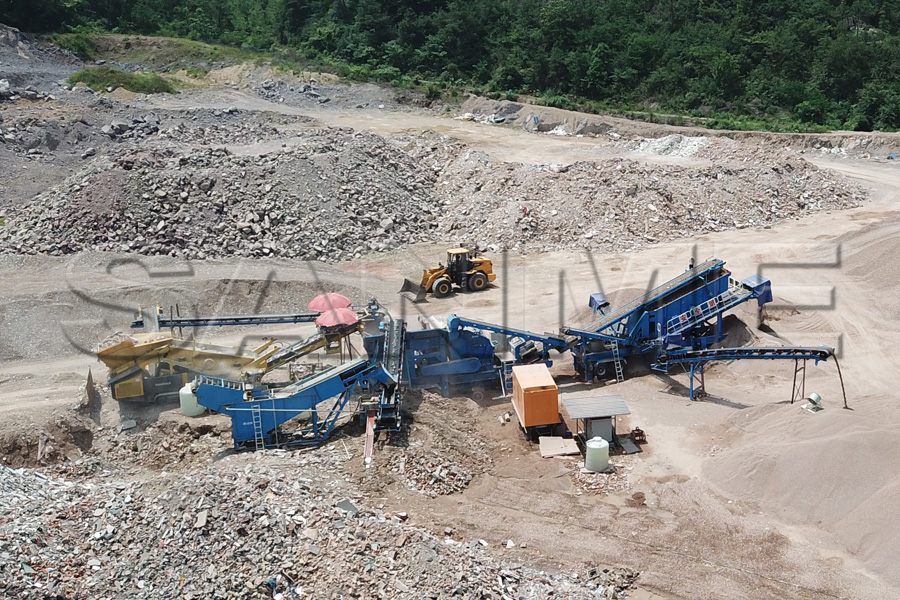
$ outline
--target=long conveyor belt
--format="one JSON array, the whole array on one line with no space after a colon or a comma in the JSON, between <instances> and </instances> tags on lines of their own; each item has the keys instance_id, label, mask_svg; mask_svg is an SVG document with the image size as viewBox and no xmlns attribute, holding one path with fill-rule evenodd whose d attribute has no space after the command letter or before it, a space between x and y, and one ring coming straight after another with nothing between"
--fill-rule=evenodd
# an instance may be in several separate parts
<instances>
[{"instance_id":1,"label":"long conveyor belt","mask_svg":"<svg viewBox=\"0 0 900 600\"><path fill-rule=\"evenodd\" d=\"M485 322L467 318L451 315L448 319L448 328L452 330L461 326L474 328L533 341L537 341L548 344L553 347L562 350L567 349L567 344L565 338L561 335L549 333L538 334L533 332Z\"/></svg>"},{"instance_id":2,"label":"long conveyor belt","mask_svg":"<svg viewBox=\"0 0 900 600\"><path fill-rule=\"evenodd\" d=\"M659 362L667 365L697 362L707 362L717 360L757 359L811 359L817 362L833 357L835 352L834 348L825 346L811 347L773 346L775 347L754 347L720 348L701 350L680 350L668 353L660 357Z\"/></svg>"},{"instance_id":3,"label":"long conveyor belt","mask_svg":"<svg viewBox=\"0 0 900 600\"><path fill-rule=\"evenodd\" d=\"M316 311L307 311L298 313L263 315L227 316L219 316L215 317L207 316L186 317L159 315L158 324L160 328L198 327L217 326L257 325L268 324L289 324L313 322L323 313ZM146 324L143 316L131 322L131 327L136 329L143 328Z\"/></svg>"}]
</instances>

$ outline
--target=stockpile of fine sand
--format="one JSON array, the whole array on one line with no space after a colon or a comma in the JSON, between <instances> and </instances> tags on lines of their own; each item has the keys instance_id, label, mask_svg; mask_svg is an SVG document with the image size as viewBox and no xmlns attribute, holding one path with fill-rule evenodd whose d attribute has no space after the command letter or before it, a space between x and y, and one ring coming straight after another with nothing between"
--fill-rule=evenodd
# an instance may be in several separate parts
<instances>
[{"instance_id":1,"label":"stockpile of fine sand","mask_svg":"<svg viewBox=\"0 0 900 600\"><path fill-rule=\"evenodd\" d=\"M761 509L786 520L815 526L835 534L839 542L863 560L867 567L893 585L900 584L900 572L895 568L900 551L900 538L896 534L896 524L900 519L900 415L894 398L879 396L854 399L852 412L833 405L814 415L793 404L771 404L736 412L729 421L726 435L734 440L728 450L706 461L703 472L724 494L759 503Z\"/></svg>"}]
</instances>

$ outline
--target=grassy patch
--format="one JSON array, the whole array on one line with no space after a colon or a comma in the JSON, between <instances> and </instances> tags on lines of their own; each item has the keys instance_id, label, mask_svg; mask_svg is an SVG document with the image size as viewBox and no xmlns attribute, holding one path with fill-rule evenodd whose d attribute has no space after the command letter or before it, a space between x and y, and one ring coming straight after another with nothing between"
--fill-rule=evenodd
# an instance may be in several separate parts
<instances>
[{"instance_id":1,"label":"grassy patch","mask_svg":"<svg viewBox=\"0 0 900 600\"><path fill-rule=\"evenodd\" d=\"M51 39L56 45L73 53L83 60L89 61L94 60L97 50L97 45L93 36L85 33L63 33L59 34L54 34Z\"/></svg>"},{"instance_id":2,"label":"grassy patch","mask_svg":"<svg viewBox=\"0 0 900 600\"><path fill-rule=\"evenodd\" d=\"M111 87L116 88L120 87L133 92L146 94L155 93L174 93L175 89L169 82L156 73L150 72L128 72L104 66L83 69L73 74L68 80L72 84L81 82L95 90L101 90Z\"/></svg>"},{"instance_id":3,"label":"grassy patch","mask_svg":"<svg viewBox=\"0 0 900 600\"><path fill-rule=\"evenodd\" d=\"M763 131L799 133L821 133L830 131L829 127L805 122L782 114L757 116L730 113L726 111L714 112L704 115L686 114L675 111L667 112L659 112L641 107L603 103L562 95L546 95L535 100L535 104L588 113L616 115L635 120L664 125L699 127L717 130Z\"/></svg>"},{"instance_id":4,"label":"grassy patch","mask_svg":"<svg viewBox=\"0 0 900 600\"><path fill-rule=\"evenodd\" d=\"M251 60L258 55L238 48L204 43L186 39L151 36L125 36L113 34L103 34L93 38L97 47L96 58L142 64L152 69L173 71L181 69L189 69L206 70Z\"/></svg>"},{"instance_id":5,"label":"grassy patch","mask_svg":"<svg viewBox=\"0 0 900 600\"><path fill-rule=\"evenodd\" d=\"M189 67L185 69L186 76L197 79L204 77L209 73L209 69L207 68Z\"/></svg>"}]
</instances>

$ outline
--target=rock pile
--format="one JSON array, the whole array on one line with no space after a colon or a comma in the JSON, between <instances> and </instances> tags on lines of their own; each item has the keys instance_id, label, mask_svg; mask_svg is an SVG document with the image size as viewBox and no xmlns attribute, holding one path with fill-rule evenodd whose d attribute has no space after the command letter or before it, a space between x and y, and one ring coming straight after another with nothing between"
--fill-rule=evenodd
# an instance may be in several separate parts
<instances>
[{"instance_id":1,"label":"rock pile","mask_svg":"<svg viewBox=\"0 0 900 600\"><path fill-rule=\"evenodd\" d=\"M158 117L152 114L133 118L130 123L120 120L112 120L109 124L102 127L101 131L112 139L142 139L157 133L159 130L160 121Z\"/></svg>"},{"instance_id":2,"label":"rock pile","mask_svg":"<svg viewBox=\"0 0 900 600\"><path fill-rule=\"evenodd\" d=\"M265 140L278 138L281 134L275 127L253 122L239 124L211 124L205 127L192 127L183 122L173 127L163 130L159 136L161 140L208 145L240 145L256 143Z\"/></svg>"},{"instance_id":3,"label":"rock pile","mask_svg":"<svg viewBox=\"0 0 900 600\"><path fill-rule=\"evenodd\" d=\"M165 150L122 154L113 163L95 163L64 183L11 213L0 233L0 253L61 255L84 250L130 251L145 254L164 254L188 258L232 256L277 256L293 258L335 260L357 257L363 253L432 239L441 205L431 193L435 174L379 136L330 128L308 133L296 147L257 156L233 156L224 148L197 149L178 154Z\"/></svg>"},{"instance_id":4,"label":"rock pile","mask_svg":"<svg viewBox=\"0 0 900 600\"><path fill-rule=\"evenodd\" d=\"M848 180L798 159L760 165L717 164L695 167L650 164L623 159L562 165L534 166L494 163L486 157L467 153L440 172L441 194L454 199L453 208L441 222L441 228L461 242L495 251L504 248L522 251L544 251L580 248L605 251L622 251L669 240L734 229L768 227L777 222L812 212L855 207L865 200L865 192Z\"/></svg>"},{"instance_id":5,"label":"rock pile","mask_svg":"<svg viewBox=\"0 0 900 600\"><path fill-rule=\"evenodd\" d=\"M286 135L263 121L246 120L237 109L228 109L219 115L229 123L221 126L205 114L193 113L191 126L185 120L167 127L154 114L109 121L102 131L120 144L63 183L10 212L0 232L0 253L61 255L87 250L120 251L198 259L210 257L276 257L336 261L419 242L457 243L485 250L544 251L581 249L620 252L659 242L732 229L764 227L811 212L856 207L866 198L862 189L845 179L783 152L754 155L754 162L704 159L696 167L618 159L562 165L503 164L435 133L390 141L377 135L342 129L301 131L272 153L235 155L216 144L252 144ZM659 152L711 153L715 147L730 153L732 141L702 144L694 137L651 145ZM42 129L34 124L6 133L22 148L53 145L40 137ZM93 147L79 150L83 159L102 154Z\"/></svg>"},{"instance_id":6,"label":"rock pile","mask_svg":"<svg viewBox=\"0 0 900 600\"><path fill-rule=\"evenodd\" d=\"M301 100L311 100L323 104L329 102L331 98L326 95L320 90L317 90L311 83L290 84L286 82L268 79L253 90L262 98L272 101L281 103L285 101L285 96L289 96L293 101L297 101L299 96Z\"/></svg>"},{"instance_id":7,"label":"rock pile","mask_svg":"<svg viewBox=\"0 0 900 600\"><path fill-rule=\"evenodd\" d=\"M422 449L415 452L393 454L389 461L387 467L391 472L395 473L408 488L418 491L428 496L432 497L462 492L474 478L473 469L462 465L457 461L449 459L445 454Z\"/></svg>"},{"instance_id":8,"label":"rock pile","mask_svg":"<svg viewBox=\"0 0 900 600\"><path fill-rule=\"evenodd\" d=\"M464 599L543 598L623 598L639 574L627 569L590 569L579 575L549 575L500 558L485 540L456 539L451 533L439 538L406 522L407 515L369 507L356 498L337 496L295 471L264 466L261 458L243 456L227 458L211 469L175 477L163 474L144 481L127 480L119 473L106 471L78 477L72 482L54 481L37 473L0 468L0 584L7 596L23 599L132 598L238 599L263 598L380 598L411 599L457 597Z\"/></svg>"},{"instance_id":9,"label":"rock pile","mask_svg":"<svg viewBox=\"0 0 900 600\"><path fill-rule=\"evenodd\" d=\"M55 100L56 98L48 92L41 91L30 85L20 89L14 89L7 79L0 79L0 101L5 100L13 101L18 99L33 100Z\"/></svg>"}]
</instances>

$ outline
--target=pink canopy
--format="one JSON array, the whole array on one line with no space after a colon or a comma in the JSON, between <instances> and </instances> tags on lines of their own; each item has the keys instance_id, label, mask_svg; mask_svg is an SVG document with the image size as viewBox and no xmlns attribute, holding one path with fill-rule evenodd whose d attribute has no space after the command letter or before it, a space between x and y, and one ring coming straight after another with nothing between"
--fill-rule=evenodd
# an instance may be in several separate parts
<instances>
[{"instance_id":1,"label":"pink canopy","mask_svg":"<svg viewBox=\"0 0 900 600\"><path fill-rule=\"evenodd\" d=\"M315 321L317 325L324 327L332 327L342 325L349 325L357 322L358 318L357 313L350 309L346 308L336 308L323 312Z\"/></svg>"},{"instance_id":2,"label":"pink canopy","mask_svg":"<svg viewBox=\"0 0 900 600\"><path fill-rule=\"evenodd\" d=\"M319 311L328 311L332 309L345 308L349 308L352 304L351 300L339 293L329 292L315 297L308 305L310 310Z\"/></svg>"}]
</instances>

